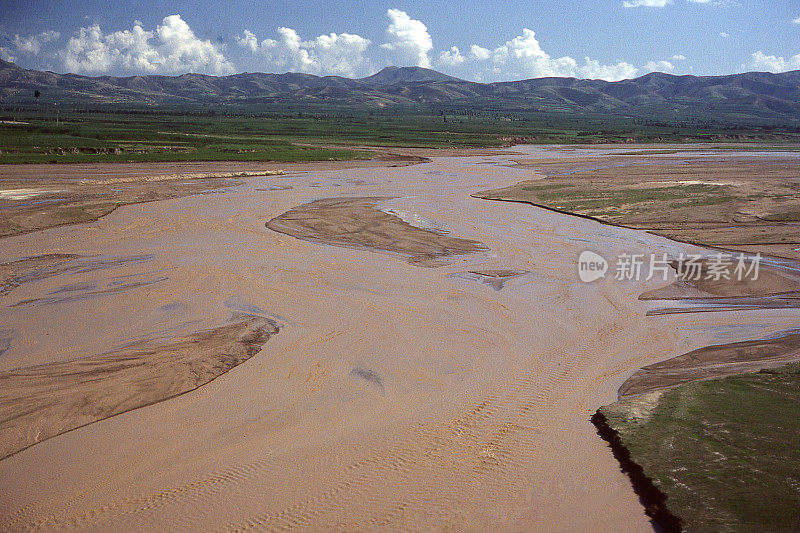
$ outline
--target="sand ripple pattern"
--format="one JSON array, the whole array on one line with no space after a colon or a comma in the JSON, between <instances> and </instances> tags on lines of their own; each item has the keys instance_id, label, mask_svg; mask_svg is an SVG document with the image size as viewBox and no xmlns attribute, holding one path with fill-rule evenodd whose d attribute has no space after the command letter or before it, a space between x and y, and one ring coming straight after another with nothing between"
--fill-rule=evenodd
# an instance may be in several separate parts
<instances>
[{"instance_id":1,"label":"sand ripple pattern","mask_svg":"<svg viewBox=\"0 0 800 533\"><path fill-rule=\"evenodd\" d=\"M568 452L574 444L564 420L575 415L575 393L569 399L564 393L567 384L591 386L580 378L598 362L590 358L578 358L565 365L547 365L517 373L514 378L501 383L490 395L477 398L457 416L441 424L409 431L397 442L376 454L343 465L329 464L337 474L302 497L284 505L272 505L271 482L286 467L277 456L267 453L255 461L213 472L194 481L154 493L113 501L74 516L68 511L77 501L49 502L52 515L42 517L41 509L21 510L0 527L11 529L72 529L101 531L116 527L190 530L204 527L205 520L215 521L221 516L229 516L228 524L217 528L222 531L404 530L434 524L441 529L462 528L466 525L486 527L506 521L530 501L532 486L544 491L549 479L564 466L557 463L543 469L537 458L554 446L552 439L554 432L564 437L557 445ZM599 348L614 346L619 331L598 330ZM583 346L565 345L566 350L582 351Z\"/></svg>"}]
</instances>

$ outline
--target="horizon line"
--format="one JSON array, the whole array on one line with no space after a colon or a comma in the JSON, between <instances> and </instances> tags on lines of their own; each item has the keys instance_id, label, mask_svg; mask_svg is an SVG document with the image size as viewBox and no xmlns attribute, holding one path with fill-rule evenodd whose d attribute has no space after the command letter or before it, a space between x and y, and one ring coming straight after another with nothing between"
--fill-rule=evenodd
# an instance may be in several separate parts
<instances>
[{"instance_id":1,"label":"horizon line","mask_svg":"<svg viewBox=\"0 0 800 533\"><path fill-rule=\"evenodd\" d=\"M394 69L400 70L404 69L429 71L450 78L455 81L485 85L552 79L602 82L610 84L636 80L656 74L676 78L719 78L752 74L763 74L777 76L800 72L800 69L776 73L768 71L750 71L708 75L688 74L675 74L659 71L654 71L634 77L611 81L600 78L584 78L565 76L545 76L489 82L476 81L460 78L428 67L388 65L373 73L365 76L352 78L338 75L322 75L295 71L277 72L255 71L245 71L232 74L219 75L196 72L187 72L180 74L141 73L137 74L101 74L95 75L72 72L59 72L48 70L31 69L23 67L13 61L9 61L0 57L1 62L13 65L21 70L75 76L98 79L103 78L163 77L168 78L177 78L190 75L222 79L241 75L256 74L283 76L293 74L322 79L331 78L359 81L373 77L387 70ZM430 83L438 80L426 80L415 83Z\"/></svg>"}]
</instances>

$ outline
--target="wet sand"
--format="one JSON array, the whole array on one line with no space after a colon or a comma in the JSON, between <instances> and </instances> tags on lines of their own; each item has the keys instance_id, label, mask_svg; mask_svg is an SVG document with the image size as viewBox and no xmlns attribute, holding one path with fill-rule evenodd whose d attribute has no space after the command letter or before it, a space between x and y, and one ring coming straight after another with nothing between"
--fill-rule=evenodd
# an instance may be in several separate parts
<instances>
[{"instance_id":1,"label":"wet sand","mask_svg":"<svg viewBox=\"0 0 800 533\"><path fill-rule=\"evenodd\" d=\"M451 274L451 277L465 279L475 281L479 281L499 291L503 289L507 283L516 278L528 273L528 271L520 270L496 269L486 269L484 270L473 270L465 272L459 272Z\"/></svg>"},{"instance_id":2,"label":"wet sand","mask_svg":"<svg viewBox=\"0 0 800 533\"><path fill-rule=\"evenodd\" d=\"M642 294L640 300L658 303L660 307L647 311L649 316L683 313L715 313L778 309L800 308L800 263L794 260L765 257L760 260L758 277L719 279L708 276L710 262L707 258L698 262L697 278L679 259L670 262L677 275L671 284ZM632 375L619 389L619 398L658 391L692 381L711 379L775 368L800 360L800 336L792 329L769 338L707 346L665 361L644 367Z\"/></svg>"},{"instance_id":3,"label":"wet sand","mask_svg":"<svg viewBox=\"0 0 800 533\"><path fill-rule=\"evenodd\" d=\"M437 232L416 227L394 215L383 212L376 206L380 202L390 198L325 198L296 207L267 222L267 228L299 239L333 245L387 252L402 255L411 263L423 266L440 266L448 256L470 254L487 249L480 243L472 240L450 237Z\"/></svg>"},{"instance_id":4,"label":"wet sand","mask_svg":"<svg viewBox=\"0 0 800 533\"><path fill-rule=\"evenodd\" d=\"M0 237L22 234L57 226L94 221L112 212L121 205L164 200L199 194L222 193L227 188L243 184L242 179L250 176L281 175L286 171L399 166L422 163L429 160L421 155L399 154L377 151L372 159L351 162L329 161L302 163L214 162L113 163L0 165L0 211L4 215L0 221Z\"/></svg>"},{"instance_id":5,"label":"wet sand","mask_svg":"<svg viewBox=\"0 0 800 533\"><path fill-rule=\"evenodd\" d=\"M52 227L93 221L109 214L122 205L163 200L198 194L222 192L227 188L243 184L238 172L236 177L230 176L225 177L202 174L174 174L162 176L122 177L95 180L83 179L79 181L61 182L37 180L35 189L24 182L8 182L0 179L0 186L5 197L0 198L0 212L4 215L0 222L0 237L29 233Z\"/></svg>"},{"instance_id":6,"label":"wet sand","mask_svg":"<svg viewBox=\"0 0 800 533\"><path fill-rule=\"evenodd\" d=\"M69 361L52 363L0 372L0 460L39 442L82 426L135 409L163 401L196 389L242 363L260 351L263 344L278 331L274 324L263 318L246 317L217 328L166 341L140 341L119 350Z\"/></svg>"},{"instance_id":7,"label":"wet sand","mask_svg":"<svg viewBox=\"0 0 800 533\"><path fill-rule=\"evenodd\" d=\"M646 366L635 373L619 388L619 398L648 393L668 388L693 381L711 379L781 367L792 362L800 361L800 334L791 333L775 338L724 344L701 348L666 361Z\"/></svg>"},{"instance_id":8,"label":"wet sand","mask_svg":"<svg viewBox=\"0 0 800 533\"><path fill-rule=\"evenodd\" d=\"M707 256L695 262L697 269L687 266L690 261L674 259L669 261L676 276L670 285L643 293L639 299L656 303L660 306L648 311L648 315L660 315L680 313L739 311L750 309L800 308L800 261L780 258L744 256L743 271L758 267L757 275L753 273L737 276L733 272L717 279L711 272L715 251L711 250ZM731 262L731 271L737 264L738 260L735 255Z\"/></svg>"},{"instance_id":9,"label":"wet sand","mask_svg":"<svg viewBox=\"0 0 800 533\"><path fill-rule=\"evenodd\" d=\"M467 158L442 158L414 166L312 171L245 179L225 192L123 206L97 221L0 239L0 263L13 270L2 305L0 372L13 374L29 367L55 368L161 339L189 339L199 331L212 331L238 312L274 321L281 329L253 356L191 392L91 423L48 439L0 461L0 528L145 529L442 529L648 531L651 525L628 481L588 420L598 407L615 399L618 389L637 369L708 346L764 338L796 326L797 309L647 316L658 303L638 299L640 294L663 287L664 282L577 282L576 258L586 247L609 256L624 252L677 254L697 248L649 234L517 204L486 201L469 196L477 191L502 188L530 177L530 169L509 167L505 155ZM265 223L325 198L346 198L349 207L364 199L386 198L366 215L425 222L424 228L391 222L399 236L414 231L481 244L485 249L445 257L438 267L421 268L403 255L325 242L270 230ZM158 278L163 280L118 292L94 294L107 287ZM91 256L114 265L107 268L66 268ZM560 155L556 148L515 147L537 158ZM47 254L38 265L16 263ZM72 291L93 297L61 299ZM485 279L504 279L500 291ZM149 258L138 261L113 261L133 256Z\"/></svg>"},{"instance_id":10,"label":"wet sand","mask_svg":"<svg viewBox=\"0 0 800 533\"><path fill-rule=\"evenodd\" d=\"M0 164L0 179L4 182L43 182L102 181L122 177L147 179L152 177L183 174L205 174L212 175L247 173L260 173L328 170L332 171L355 168L385 167L393 164L404 165L420 163L427 161L426 155L432 155L436 151L428 151L417 154L401 154L379 153L372 159L353 161L324 161L291 163L281 162L213 161L177 162L96 163L44 164Z\"/></svg>"},{"instance_id":11,"label":"wet sand","mask_svg":"<svg viewBox=\"0 0 800 533\"><path fill-rule=\"evenodd\" d=\"M742 275L740 279L732 273L725 277L717 277L710 271L716 250L712 250L704 257L698 257L696 270L692 270L687 259L670 259L669 263L676 275L672 283L664 287L643 293L639 298L643 300L713 298L747 297L762 298L780 295L789 296L800 293L800 262L764 256L758 259L751 256L744 256L744 264L746 269L755 268L757 262L758 273ZM739 255L734 253L731 269L736 266Z\"/></svg>"},{"instance_id":12,"label":"wet sand","mask_svg":"<svg viewBox=\"0 0 800 533\"><path fill-rule=\"evenodd\" d=\"M775 211L792 212L794 181L800 159L789 154L724 155L711 152L694 154L698 149L687 150L680 148L673 151L650 150L653 155L642 159L649 150L607 154L592 153L584 157L536 159L515 159L513 164L526 168L532 168L547 175L546 179L529 180L501 189L476 193L478 198L531 204L613 224L619 224L701 244L726 242L722 236L733 235L750 253L767 253L774 250L774 242L759 245L754 233L769 235L769 240L787 241L797 224L775 224L769 213ZM667 258L675 279L669 284L640 294L639 299L659 306L646 311L648 316L800 308L800 261L766 255L757 259L725 248L698 250L694 269L687 259ZM797 335L790 333L775 339L747 341L704 347L663 362L641 368L620 387L619 397L648 393L688 382L774 368L798 360ZM725 253L733 271L739 257L744 257L744 268L751 269L758 261L757 276L715 276L711 272L715 253ZM697 197L688 213L680 204L697 192L692 186L726 187L726 195L736 190L733 197ZM688 188L669 195L677 183ZM621 191L630 199L614 198ZM789 241L782 248L798 245ZM791 248L785 255L797 255ZM662 195L671 203L668 207Z\"/></svg>"}]
</instances>

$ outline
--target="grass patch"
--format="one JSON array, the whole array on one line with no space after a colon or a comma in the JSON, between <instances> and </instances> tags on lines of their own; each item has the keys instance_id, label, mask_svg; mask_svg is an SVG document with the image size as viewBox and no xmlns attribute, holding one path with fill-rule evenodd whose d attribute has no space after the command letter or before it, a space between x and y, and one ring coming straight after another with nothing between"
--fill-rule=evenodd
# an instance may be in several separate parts
<instances>
[{"instance_id":1,"label":"grass patch","mask_svg":"<svg viewBox=\"0 0 800 533\"><path fill-rule=\"evenodd\" d=\"M671 207L679 206L712 205L727 203L735 198L725 193L727 186L698 184L663 187L638 188L626 188L611 190L591 190L560 187L553 185L546 189L537 189L526 186L522 190L535 193L535 202L563 210L587 214L586 211L601 211L613 208L618 208L629 212L638 211L637 205L649 202L672 202Z\"/></svg>"},{"instance_id":2,"label":"grass patch","mask_svg":"<svg viewBox=\"0 0 800 533\"><path fill-rule=\"evenodd\" d=\"M572 187L575 185L567 184L549 184L547 185L538 185L524 186L523 189L525 191L529 191L536 192L557 190Z\"/></svg>"},{"instance_id":3,"label":"grass patch","mask_svg":"<svg viewBox=\"0 0 800 533\"><path fill-rule=\"evenodd\" d=\"M179 122L152 125L134 122L116 122L111 118L101 118L95 123L74 121L58 124L36 123L26 126L0 126L0 163L63 163L132 161L136 162L153 161L303 161L365 159L371 157L370 153L345 147L339 148L300 145L268 135L230 134L224 130L216 132L212 124L201 122L189 125ZM205 133L190 134L183 129L190 129Z\"/></svg>"},{"instance_id":4,"label":"grass patch","mask_svg":"<svg viewBox=\"0 0 800 533\"><path fill-rule=\"evenodd\" d=\"M800 365L794 364L780 369L716 380L690 383L664 392L647 419L632 417L623 402L601 409L633 459L667 496L666 506L680 517L688 531L800 531Z\"/></svg>"},{"instance_id":5,"label":"grass patch","mask_svg":"<svg viewBox=\"0 0 800 533\"><path fill-rule=\"evenodd\" d=\"M764 217L766 220L778 222L791 222L800 221L800 210L793 210L784 212L772 214Z\"/></svg>"},{"instance_id":6,"label":"grass patch","mask_svg":"<svg viewBox=\"0 0 800 533\"><path fill-rule=\"evenodd\" d=\"M338 110L333 107L317 112L299 111L295 113L281 106L268 112L253 113L243 109L222 115L207 111L160 108L146 110L129 108L103 112L74 109L60 111L57 123L54 109L14 111L12 118L27 124L0 124L0 163L81 162L106 161L178 161L201 160L285 161L345 160L367 158L373 154L356 148L360 145L436 148L441 147L482 147L502 145L499 134L477 121L441 122L441 118L422 115L403 115L396 111L376 117L359 110Z\"/></svg>"}]
</instances>

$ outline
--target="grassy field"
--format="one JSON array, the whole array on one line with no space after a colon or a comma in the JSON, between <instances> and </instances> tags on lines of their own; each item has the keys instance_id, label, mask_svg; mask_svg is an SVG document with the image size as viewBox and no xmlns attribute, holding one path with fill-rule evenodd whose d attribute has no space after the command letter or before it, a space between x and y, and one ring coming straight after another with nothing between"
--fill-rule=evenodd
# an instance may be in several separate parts
<instances>
[{"instance_id":1,"label":"grassy field","mask_svg":"<svg viewBox=\"0 0 800 533\"><path fill-rule=\"evenodd\" d=\"M561 210L581 212L590 216L601 216L610 212L625 213L641 212L649 208L649 202L664 202L671 208L691 206L720 204L731 201L733 197L726 193L727 187L718 185L697 184L660 187L624 187L612 190L580 190L570 184L560 184L556 185L538 185L524 186L522 191L535 192L535 200L541 203Z\"/></svg>"},{"instance_id":2,"label":"grassy field","mask_svg":"<svg viewBox=\"0 0 800 533\"><path fill-rule=\"evenodd\" d=\"M354 114L251 114L218 115L207 112L170 110L148 111L127 110L115 113L88 112L75 110L59 112L58 123L51 110L28 110L6 113L5 118L22 124L0 124L0 163L84 162L107 161L184 161L193 160L290 161L343 160L369 158L372 154L354 147L366 145L427 147L483 147L504 145L499 137L473 126L445 128L434 118L387 114L375 121L368 113Z\"/></svg>"},{"instance_id":3,"label":"grassy field","mask_svg":"<svg viewBox=\"0 0 800 533\"><path fill-rule=\"evenodd\" d=\"M679 517L687 531L800 531L800 365L793 364L780 369L716 380L689 383L663 393L652 410L636 408L636 399L626 400L601 409L611 427L618 432L622 443L658 488L667 495L666 505L671 512Z\"/></svg>"},{"instance_id":4,"label":"grassy field","mask_svg":"<svg viewBox=\"0 0 800 533\"><path fill-rule=\"evenodd\" d=\"M289 135L271 131L268 124L231 118L185 117L150 115L121 116L110 114L67 114L57 122L32 116L19 121L27 124L0 124L0 163L55 163L113 161L188 161L192 160L289 161L343 160L370 158L370 153L353 149L312 146L288 140Z\"/></svg>"},{"instance_id":5,"label":"grassy field","mask_svg":"<svg viewBox=\"0 0 800 533\"><path fill-rule=\"evenodd\" d=\"M365 158L370 154L357 150L360 145L433 148L450 147L496 147L517 142L583 144L600 142L722 140L732 134L740 135L742 131L691 122L659 123L628 120L624 117L579 115L553 112L507 111L488 106L478 109L421 106L374 108L282 102L269 105L200 107L107 107L104 111L76 105L58 107L52 103L38 107L4 108L0 115L0 163L127 161L240 160L259 161L299 161ZM756 128L751 132L754 140L768 133Z\"/></svg>"}]
</instances>

